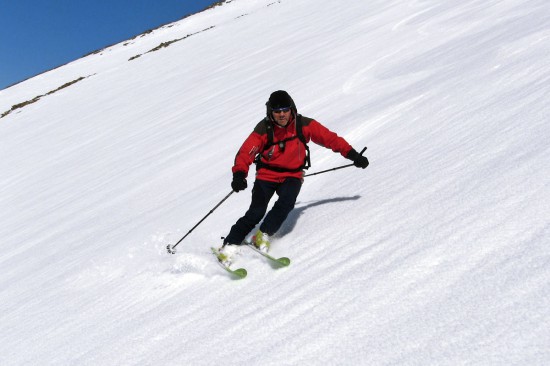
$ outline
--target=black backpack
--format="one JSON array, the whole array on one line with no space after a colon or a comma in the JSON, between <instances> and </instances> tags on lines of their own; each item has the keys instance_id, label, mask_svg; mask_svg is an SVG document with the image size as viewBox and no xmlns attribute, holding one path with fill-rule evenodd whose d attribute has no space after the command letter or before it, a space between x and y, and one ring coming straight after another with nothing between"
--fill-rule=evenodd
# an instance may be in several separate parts
<instances>
[{"instance_id":1,"label":"black backpack","mask_svg":"<svg viewBox=\"0 0 550 366\"><path fill-rule=\"evenodd\" d=\"M298 114L296 121L296 136L295 136L278 141L274 141L274 136L273 125L266 116L262 122L264 125L267 135L268 140L263 150L259 153L257 155L254 162L257 170L263 168L279 172L298 172L307 169L311 167L310 152L302 130L302 115ZM277 144L283 152L287 141L288 141L298 138L302 142L305 147L306 153L303 164L299 168L293 169L288 169L277 167L275 167L261 161L262 154L276 144Z\"/></svg>"}]
</instances>

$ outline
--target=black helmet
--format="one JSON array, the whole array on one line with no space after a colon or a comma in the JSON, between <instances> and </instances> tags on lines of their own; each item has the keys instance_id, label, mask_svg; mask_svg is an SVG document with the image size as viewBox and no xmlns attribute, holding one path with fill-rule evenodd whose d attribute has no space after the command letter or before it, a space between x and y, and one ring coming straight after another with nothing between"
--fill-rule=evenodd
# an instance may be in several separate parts
<instances>
[{"instance_id":1,"label":"black helmet","mask_svg":"<svg viewBox=\"0 0 550 366\"><path fill-rule=\"evenodd\" d=\"M295 104L293 100L287 92L283 90L279 90L274 92L270 95L269 99L266 103L266 109L267 117L271 119L272 117L272 112L274 109L287 108L291 108L291 109L295 117L297 114L297 109Z\"/></svg>"}]
</instances>

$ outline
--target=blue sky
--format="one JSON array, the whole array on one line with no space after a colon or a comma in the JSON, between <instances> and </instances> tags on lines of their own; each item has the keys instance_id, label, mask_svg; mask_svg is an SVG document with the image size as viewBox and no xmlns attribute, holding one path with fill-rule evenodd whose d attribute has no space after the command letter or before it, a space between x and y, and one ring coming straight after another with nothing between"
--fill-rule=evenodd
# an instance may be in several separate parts
<instances>
[{"instance_id":1,"label":"blue sky","mask_svg":"<svg viewBox=\"0 0 550 366\"><path fill-rule=\"evenodd\" d=\"M0 23L2 27L0 34L0 90L20 81L79 58L91 52L132 37L145 31L182 18L188 14L197 12L218 1L212 0L97 0L90 1L68 0L12 0L3 2L0 12Z\"/></svg>"}]
</instances>

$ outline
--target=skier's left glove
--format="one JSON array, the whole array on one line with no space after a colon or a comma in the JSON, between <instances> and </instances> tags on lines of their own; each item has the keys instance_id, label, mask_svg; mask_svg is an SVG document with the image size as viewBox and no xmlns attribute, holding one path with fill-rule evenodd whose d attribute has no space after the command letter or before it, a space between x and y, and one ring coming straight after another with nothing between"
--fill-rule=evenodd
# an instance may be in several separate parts
<instances>
[{"instance_id":1,"label":"skier's left glove","mask_svg":"<svg viewBox=\"0 0 550 366\"><path fill-rule=\"evenodd\" d=\"M346 158L352 161L355 166L359 168L365 169L369 164L368 158L364 156L359 154L356 150L352 148L347 155Z\"/></svg>"}]
</instances>

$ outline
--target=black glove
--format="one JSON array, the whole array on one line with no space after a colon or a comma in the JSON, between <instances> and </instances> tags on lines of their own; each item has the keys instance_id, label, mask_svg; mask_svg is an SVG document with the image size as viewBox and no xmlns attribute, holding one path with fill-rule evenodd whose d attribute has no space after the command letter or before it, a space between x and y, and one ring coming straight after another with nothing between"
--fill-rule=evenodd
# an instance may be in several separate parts
<instances>
[{"instance_id":1,"label":"black glove","mask_svg":"<svg viewBox=\"0 0 550 366\"><path fill-rule=\"evenodd\" d=\"M349 152L346 157L347 159L351 160L356 167L365 169L369 164L368 158L364 156L359 154L356 150L352 148Z\"/></svg>"},{"instance_id":2,"label":"black glove","mask_svg":"<svg viewBox=\"0 0 550 366\"><path fill-rule=\"evenodd\" d=\"M233 179L231 183L231 185L232 189L236 192L238 192L247 188L246 173L242 171L238 171L234 173L233 174Z\"/></svg>"}]
</instances>

